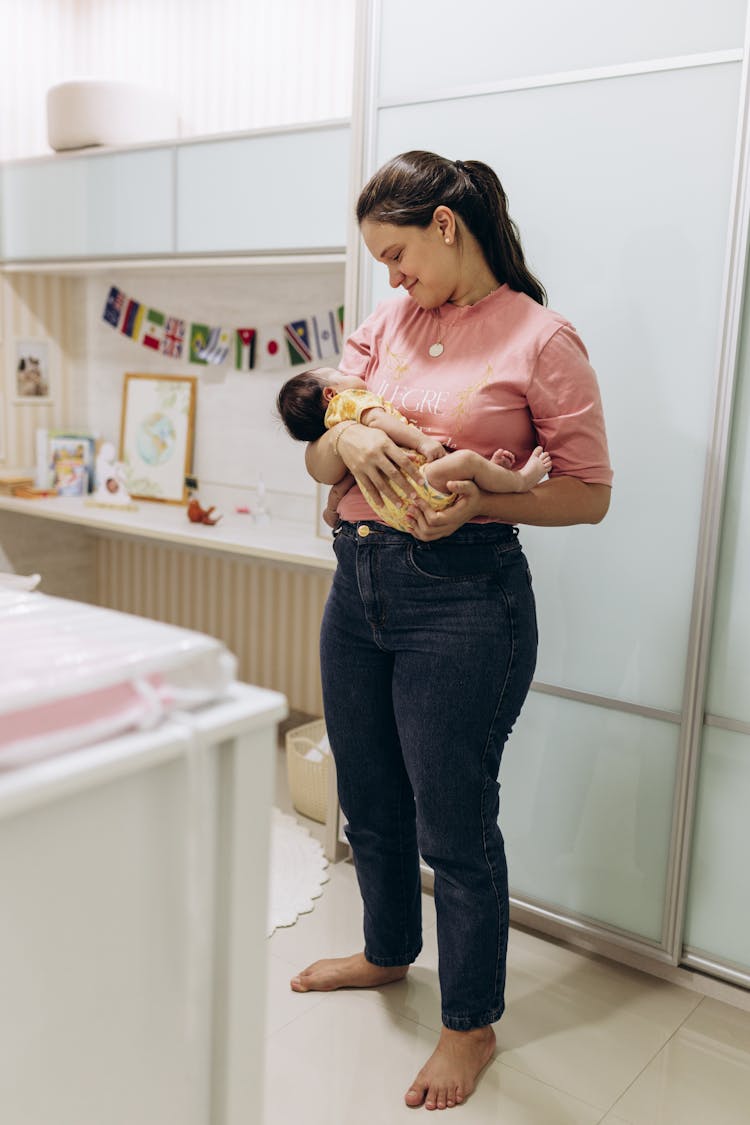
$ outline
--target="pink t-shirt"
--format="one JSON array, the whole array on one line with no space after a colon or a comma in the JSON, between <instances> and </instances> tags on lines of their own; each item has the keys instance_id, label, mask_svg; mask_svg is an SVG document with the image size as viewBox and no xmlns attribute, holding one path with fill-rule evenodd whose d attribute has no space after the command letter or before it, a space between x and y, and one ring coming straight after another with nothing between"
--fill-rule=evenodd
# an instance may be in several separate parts
<instances>
[{"instance_id":1,"label":"pink t-shirt","mask_svg":"<svg viewBox=\"0 0 750 1125\"><path fill-rule=\"evenodd\" d=\"M522 467L536 445L542 445L553 459L552 476L574 476L585 482L611 484L612 478L599 388L584 345L568 320L505 285L473 306L444 305L438 310L422 310L410 297L382 302L346 342L338 369L362 378L370 390L386 399L424 431L451 449L470 448L488 458L500 447L513 451L516 469ZM339 516L348 521L377 518L355 485L339 503ZM444 354L433 359L428 348L440 339Z\"/></svg>"}]
</instances>

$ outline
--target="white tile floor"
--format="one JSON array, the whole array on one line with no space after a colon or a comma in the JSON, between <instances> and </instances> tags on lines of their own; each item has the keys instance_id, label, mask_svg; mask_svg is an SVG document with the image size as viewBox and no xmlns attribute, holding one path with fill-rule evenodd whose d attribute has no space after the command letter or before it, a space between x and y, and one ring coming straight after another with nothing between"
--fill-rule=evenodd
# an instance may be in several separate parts
<instances>
[{"instance_id":1,"label":"white tile floor","mask_svg":"<svg viewBox=\"0 0 750 1125\"><path fill-rule=\"evenodd\" d=\"M518 930L511 930L506 1013L496 1027L499 1048L473 1096L461 1107L448 1112L460 1122L491 1125L750 1125L750 1013L608 961L587 956ZM406 980L379 991L297 995L290 992L288 981L293 972L319 957L350 953L361 948L361 908L353 867L347 861L330 868L330 880L312 912L269 938L265 1125L386 1125L427 1111L406 1108L402 1094L437 1042L440 1025L434 903L424 895L424 950ZM280 752L276 804L292 813ZM297 817L321 839L323 827Z\"/></svg>"}]
</instances>

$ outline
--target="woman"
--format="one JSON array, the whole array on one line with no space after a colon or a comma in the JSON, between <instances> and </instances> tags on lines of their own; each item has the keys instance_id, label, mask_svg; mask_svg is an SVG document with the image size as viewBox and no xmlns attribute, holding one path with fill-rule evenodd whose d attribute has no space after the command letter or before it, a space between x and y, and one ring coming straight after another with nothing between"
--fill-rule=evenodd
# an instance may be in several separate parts
<instances>
[{"instance_id":1,"label":"woman","mask_svg":"<svg viewBox=\"0 0 750 1125\"><path fill-rule=\"evenodd\" d=\"M359 196L357 215L366 247L388 270L391 287L405 289L407 298L383 303L348 340L340 365L450 449L470 448L487 458L501 444L513 452L519 467L539 444L552 456L551 477L524 494L483 493L472 481L450 481L458 502L438 513L416 499L409 513L410 535L380 523L364 497L393 496L391 483L414 474L409 458L386 434L354 422L342 424L307 447L306 463L314 479L337 486L338 519L333 538L338 565L322 625L321 656L325 716L364 907L364 951L350 957L316 962L291 981L294 991L378 986L403 977L421 949L419 854L433 869L443 1027L439 1044L406 1093L406 1104L434 1109L459 1105L470 1093L496 1046L492 1025L503 1013L508 920L507 869L498 818L498 774L502 750L528 691L536 661L536 617L528 567L517 538L517 523L550 526L599 522L608 511L611 475L598 387L584 347L569 322L545 307L546 293L527 268L501 183L487 164L447 160L431 153L413 151L395 158L378 171ZM357 482L339 501L342 481L349 471Z\"/></svg>"}]
</instances>

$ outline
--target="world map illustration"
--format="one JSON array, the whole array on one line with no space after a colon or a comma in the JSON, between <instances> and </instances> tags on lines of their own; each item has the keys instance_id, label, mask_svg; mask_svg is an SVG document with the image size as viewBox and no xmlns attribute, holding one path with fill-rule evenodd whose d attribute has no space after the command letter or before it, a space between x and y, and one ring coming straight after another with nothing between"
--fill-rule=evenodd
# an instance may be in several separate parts
<instances>
[{"instance_id":1,"label":"world map illustration","mask_svg":"<svg viewBox=\"0 0 750 1125\"><path fill-rule=\"evenodd\" d=\"M138 431L136 441L138 454L144 462L152 466L163 465L170 459L175 450L175 432L173 424L167 416L159 412L155 412L148 415L141 424Z\"/></svg>"}]
</instances>

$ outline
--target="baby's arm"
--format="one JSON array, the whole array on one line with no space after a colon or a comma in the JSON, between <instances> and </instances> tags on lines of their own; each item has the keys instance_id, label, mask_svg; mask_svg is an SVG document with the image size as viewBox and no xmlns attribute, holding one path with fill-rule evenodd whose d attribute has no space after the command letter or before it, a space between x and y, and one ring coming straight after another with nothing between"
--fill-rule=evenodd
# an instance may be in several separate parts
<instances>
[{"instance_id":1,"label":"baby's arm","mask_svg":"<svg viewBox=\"0 0 750 1125\"><path fill-rule=\"evenodd\" d=\"M415 426L407 424L380 407L371 407L361 413L360 422L367 426L380 429L398 445L403 448L412 449L424 456L427 461L432 461L445 456L445 450L441 443L425 434Z\"/></svg>"}]
</instances>

